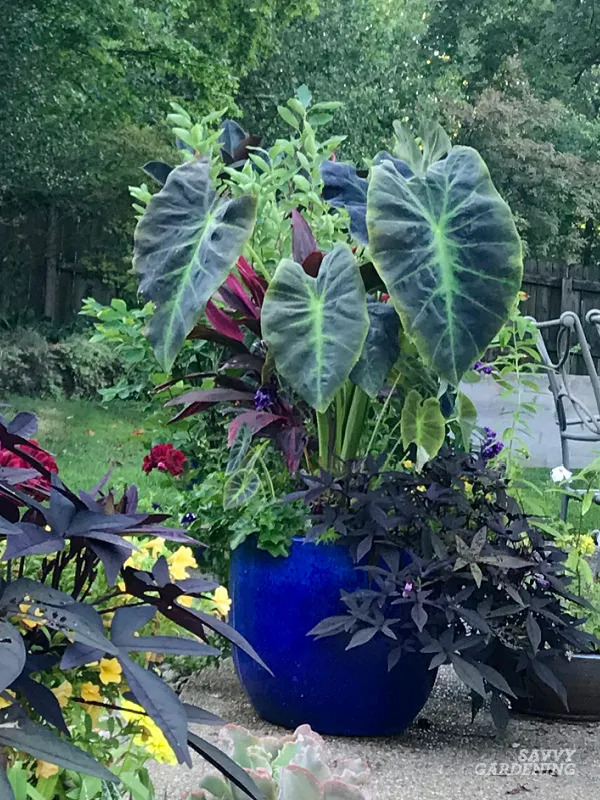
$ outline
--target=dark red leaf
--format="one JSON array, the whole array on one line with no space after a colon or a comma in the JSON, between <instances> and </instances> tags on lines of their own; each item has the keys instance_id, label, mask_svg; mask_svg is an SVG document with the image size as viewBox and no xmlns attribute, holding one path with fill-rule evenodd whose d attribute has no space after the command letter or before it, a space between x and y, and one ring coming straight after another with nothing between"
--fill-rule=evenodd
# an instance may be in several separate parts
<instances>
[{"instance_id":1,"label":"dark red leaf","mask_svg":"<svg viewBox=\"0 0 600 800\"><path fill-rule=\"evenodd\" d=\"M222 402L253 402L254 393L225 388L212 388L214 389L196 390L192 390L172 399L165 404L166 407L181 405L188 405L193 403L208 404L212 404Z\"/></svg>"},{"instance_id":2,"label":"dark red leaf","mask_svg":"<svg viewBox=\"0 0 600 800\"><path fill-rule=\"evenodd\" d=\"M243 282L250 292L258 308L261 309L267 287L267 283L264 278L260 277L246 259L241 255L237 263L237 269Z\"/></svg>"},{"instance_id":3,"label":"dark red leaf","mask_svg":"<svg viewBox=\"0 0 600 800\"><path fill-rule=\"evenodd\" d=\"M284 456L288 470L293 475L297 472L308 438L305 427L300 425L296 425L284 428L277 433L276 442Z\"/></svg>"},{"instance_id":4,"label":"dark red leaf","mask_svg":"<svg viewBox=\"0 0 600 800\"><path fill-rule=\"evenodd\" d=\"M191 331L187 338L192 340L196 339L210 341L231 349L236 352L245 353L249 352L248 348L241 342L224 335L204 324L198 324Z\"/></svg>"},{"instance_id":5,"label":"dark red leaf","mask_svg":"<svg viewBox=\"0 0 600 800\"><path fill-rule=\"evenodd\" d=\"M325 254L322 252L317 250L312 252L306 257L302 263L302 266L306 274L314 278L318 276L320 266Z\"/></svg>"},{"instance_id":6,"label":"dark red leaf","mask_svg":"<svg viewBox=\"0 0 600 800\"><path fill-rule=\"evenodd\" d=\"M256 433L273 423L280 421L285 422L286 418L282 416L263 411L255 411L249 410L239 415L230 423L228 431L228 447L231 447L240 429L244 424L248 426L253 433Z\"/></svg>"},{"instance_id":7,"label":"dark red leaf","mask_svg":"<svg viewBox=\"0 0 600 800\"><path fill-rule=\"evenodd\" d=\"M309 225L298 210L294 209L291 216L292 238L292 256L294 261L301 265L309 255L318 249L316 240Z\"/></svg>"},{"instance_id":8,"label":"dark red leaf","mask_svg":"<svg viewBox=\"0 0 600 800\"><path fill-rule=\"evenodd\" d=\"M243 342L244 335L238 324L230 318L226 312L216 306L210 299L206 306L206 317L215 330L224 335L237 341Z\"/></svg>"}]
</instances>

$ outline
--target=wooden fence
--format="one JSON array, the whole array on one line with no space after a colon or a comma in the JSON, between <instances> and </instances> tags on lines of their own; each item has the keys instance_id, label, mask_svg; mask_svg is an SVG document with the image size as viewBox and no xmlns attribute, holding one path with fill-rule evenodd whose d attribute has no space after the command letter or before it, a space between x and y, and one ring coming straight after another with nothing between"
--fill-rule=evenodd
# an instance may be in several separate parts
<instances>
[{"instance_id":1,"label":"wooden fence","mask_svg":"<svg viewBox=\"0 0 600 800\"><path fill-rule=\"evenodd\" d=\"M58 214L53 221L52 209L36 209L23 214L0 214L0 317L15 318L15 312L29 312L32 317L47 317L58 323L70 322L78 312L84 297L92 296L105 304L117 291L116 286L100 279L94 269L94 262L107 251L114 236L107 228L104 209L95 216L83 217L68 213ZM538 261L530 261L526 264L523 288L530 296L523 311L541 321L559 317L562 311L573 310L583 318L589 309L600 306L600 265L587 266ZM595 334L591 339L594 356L600 359L600 340Z\"/></svg>"},{"instance_id":2,"label":"wooden fence","mask_svg":"<svg viewBox=\"0 0 600 800\"><path fill-rule=\"evenodd\" d=\"M39 208L25 213L14 212L10 209L0 209L0 327L5 328L46 317L54 324L69 323L75 318L85 297L92 296L106 304L117 292L117 284L99 277L97 266L108 253L113 254L115 236L107 227L101 212L85 216L72 212L55 213L52 209Z\"/></svg>"},{"instance_id":3,"label":"wooden fence","mask_svg":"<svg viewBox=\"0 0 600 800\"><path fill-rule=\"evenodd\" d=\"M559 318L563 311L574 311L583 322L588 311L594 308L600 308L600 266L595 264L585 266L537 261L531 261L526 264L523 289L530 297L522 308L524 313L533 316L536 320L545 321ZM594 327L584 324L586 334L598 368L600 362L600 340ZM545 340L551 356L555 358L555 343L550 334ZM573 373L586 374L582 363L578 363L573 366Z\"/></svg>"}]
</instances>

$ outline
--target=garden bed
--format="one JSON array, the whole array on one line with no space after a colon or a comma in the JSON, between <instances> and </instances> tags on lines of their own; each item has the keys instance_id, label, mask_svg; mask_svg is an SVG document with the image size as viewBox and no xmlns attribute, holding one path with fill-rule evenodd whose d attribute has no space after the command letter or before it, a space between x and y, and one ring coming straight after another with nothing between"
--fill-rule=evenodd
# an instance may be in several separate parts
<instances>
[{"instance_id":1,"label":"garden bed","mask_svg":"<svg viewBox=\"0 0 600 800\"><path fill-rule=\"evenodd\" d=\"M447 667L442 667L431 698L416 723L402 736L374 739L325 737L331 758L365 758L372 772L372 779L369 787L373 800L407 800L413 796L425 800L464 798L487 800L519 796L533 800L586 800L600 792L600 765L597 760L600 743L600 724L549 723L525 718L512 719L505 738L496 738L490 716L482 713L471 726L469 700L464 688ZM257 733L263 734L279 731L257 717L242 692L229 662L218 669L210 668L189 680L181 697L188 702L198 702L208 709ZM520 758L531 758L532 750L553 750L575 749L572 760L574 774L502 775L479 775L480 771L500 770L500 764L520 764ZM197 787L201 778L211 769L200 759L195 757L192 772L185 767L154 766L151 771L159 798L166 789L169 800L178 798ZM204 727L199 732L209 740L216 741L216 730ZM564 754L559 759L559 764L566 761Z\"/></svg>"}]
</instances>

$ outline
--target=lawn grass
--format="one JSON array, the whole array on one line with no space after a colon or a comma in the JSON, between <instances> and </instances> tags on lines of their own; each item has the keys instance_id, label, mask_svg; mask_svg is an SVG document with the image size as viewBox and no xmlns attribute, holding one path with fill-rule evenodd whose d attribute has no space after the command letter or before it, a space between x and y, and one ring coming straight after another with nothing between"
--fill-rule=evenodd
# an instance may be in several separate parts
<instances>
[{"instance_id":1,"label":"lawn grass","mask_svg":"<svg viewBox=\"0 0 600 800\"><path fill-rule=\"evenodd\" d=\"M543 503L549 516L558 518L560 513L561 496L557 486L550 478L550 470L543 468L529 468L524 471L524 479L534 484L543 494ZM594 529L600 529L600 506L593 505L583 519L583 529L590 531ZM568 520L579 528L581 504L578 500L574 499L569 502L568 513ZM539 500L540 496L535 494L535 490L529 490L522 493L523 504L525 511L531 512L532 508L529 505L529 499Z\"/></svg>"},{"instance_id":2,"label":"lawn grass","mask_svg":"<svg viewBox=\"0 0 600 800\"><path fill-rule=\"evenodd\" d=\"M152 502L167 507L171 491L169 478L155 471L146 477L142 470L142 461L149 448L151 434L144 430L145 411L141 404L112 402L105 405L93 401L77 399L39 399L27 397L11 397L3 400L9 407L1 409L4 417L20 411L33 411L39 418L39 430L36 437L40 444L56 456L62 480L71 488L88 490L98 482L108 470L113 469L109 485L118 492L126 485L134 483L139 487L141 508L150 510Z\"/></svg>"},{"instance_id":3,"label":"lawn grass","mask_svg":"<svg viewBox=\"0 0 600 800\"><path fill-rule=\"evenodd\" d=\"M6 417L11 412L30 410L37 414L39 419L38 441L56 456L62 479L73 489L89 489L112 467L110 485L117 490L134 483L139 487L141 507L149 510L154 502L167 509L173 492L169 478L155 471L147 476L141 471L142 461L149 448L151 433L144 429L145 412L142 404L112 402L108 404L79 399L43 400L33 398L11 397L4 401L10 406L2 411ZM550 478L550 470L542 468L527 468L524 477L543 492L545 505L553 517L559 518L560 496ZM593 505L585 519L585 529L600 528L600 507ZM529 489L519 493L526 511L531 511L530 500L536 500L535 490ZM569 507L569 519L577 524L580 504L573 500Z\"/></svg>"}]
</instances>

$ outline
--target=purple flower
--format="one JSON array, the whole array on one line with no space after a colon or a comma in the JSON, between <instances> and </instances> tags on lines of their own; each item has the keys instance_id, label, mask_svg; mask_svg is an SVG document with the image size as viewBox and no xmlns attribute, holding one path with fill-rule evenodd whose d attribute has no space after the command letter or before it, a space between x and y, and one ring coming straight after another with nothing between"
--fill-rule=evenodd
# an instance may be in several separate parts
<instances>
[{"instance_id":1,"label":"purple flower","mask_svg":"<svg viewBox=\"0 0 600 800\"><path fill-rule=\"evenodd\" d=\"M481 448L481 456L486 462L498 456L504 448L504 444L497 439L497 433L490 428L486 426L484 430L486 437Z\"/></svg>"},{"instance_id":2,"label":"purple flower","mask_svg":"<svg viewBox=\"0 0 600 800\"><path fill-rule=\"evenodd\" d=\"M190 524L196 520L196 515L192 512L188 512L182 517L181 522L181 524Z\"/></svg>"},{"instance_id":3,"label":"purple flower","mask_svg":"<svg viewBox=\"0 0 600 800\"><path fill-rule=\"evenodd\" d=\"M533 575L533 577L540 586L544 587L548 587L549 585L549 581L544 578L541 574L537 573Z\"/></svg>"},{"instance_id":4,"label":"purple flower","mask_svg":"<svg viewBox=\"0 0 600 800\"><path fill-rule=\"evenodd\" d=\"M410 593L413 589L413 583L411 582L406 582L402 593L402 597L405 598L409 597Z\"/></svg>"},{"instance_id":5,"label":"purple flower","mask_svg":"<svg viewBox=\"0 0 600 800\"><path fill-rule=\"evenodd\" d=\"M152 509L157 511L161 511L162 509L161 505L155 502L152 502Z\"/></svg>"},{"instance_id":6,"label":"purple flower","mask_svg":"<svg viewBox=\"0 0 600 800\"><path fill-rule=\"evenodd\" d=\"M257 389L254 395L254 399L255 409L258 411L266 411L272 408L276 401L277 397L277 393L276 388L272 385L263 385Z\"/></svg>"},{"instance_id":7,"label":"purple flower","mask_svg":"<svg viewBox=\"0 0 600 800\"><path fill-rule=\"evenodd\" d=\"M486 462L496 457L501 453L504 448L504 444L500 441L496 441L491 443L487 446L483 448L481 452L482 457Z\"/></svg>"},{"instance_id":8,"label":"purple flower","mask_svg":"<svg viewBox=\"0 0 600 800\"><path fill-rule=\"evenodd\" d=\"M484 362L479 360L472 366L472 370L480 374L492 374L493 370L493 366L489 364L485 364Z\"/></svg>"}]
</instances>

